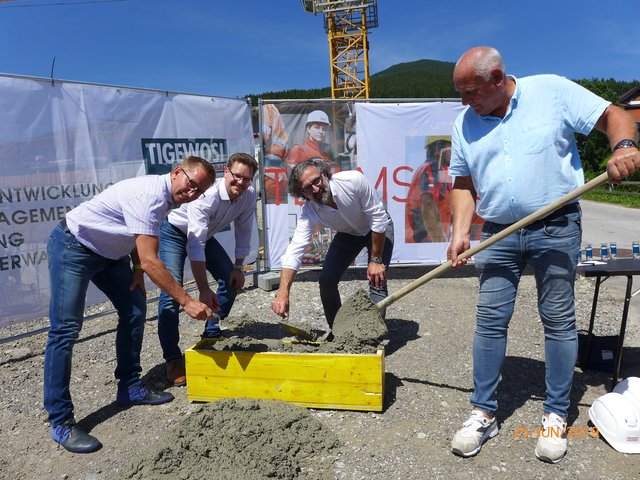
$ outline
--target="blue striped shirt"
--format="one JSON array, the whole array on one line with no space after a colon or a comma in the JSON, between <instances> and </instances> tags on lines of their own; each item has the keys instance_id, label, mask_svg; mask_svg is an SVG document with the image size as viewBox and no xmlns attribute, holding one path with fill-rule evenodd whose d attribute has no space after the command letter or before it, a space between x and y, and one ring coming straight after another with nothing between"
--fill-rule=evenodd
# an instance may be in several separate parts
<instances>
[{"instance_id":1,"label":"blue striped shirt","mask_svg":"<svg viewBox=\"0 0 640 480\"><path fill-rule=\"evenodd\" d=\"M81 204L66 214L66 221L69 229L79 242L97 254L110 259L118 259L130 254L135 246L135 235L139 234L159 237L159 227L171 209L176 207L172 195L170 174L136 177L118 182L91 199Z\"/></svg>"}]
</instances>

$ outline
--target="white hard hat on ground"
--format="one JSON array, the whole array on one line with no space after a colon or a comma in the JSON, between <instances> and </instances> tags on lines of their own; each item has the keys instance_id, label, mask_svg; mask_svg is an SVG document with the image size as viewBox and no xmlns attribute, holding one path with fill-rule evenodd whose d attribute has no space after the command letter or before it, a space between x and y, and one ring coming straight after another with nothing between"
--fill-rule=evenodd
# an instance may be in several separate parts
<instances>
[{"instance_id":1,"label":"white hard hat on ground","mask_svg":"<svg viewBox=\"0 0 640 480\"><path fill-rule=\"evenodd\" d=\"M640 386L640 379L632 377L617 385L613 392L604 395L595 400L588 413L591 420L605 440L616 450L623 453L640 453L640 397L637 390Z\"/></svg>"},{"instance_id":2,"label":"white hard hat on ground","mask_svg":"<svg viewBox=\"0 0 640 480\"><path fill-rule=\"evenodd\" d=\"M636 377L628 377L617 384L613 390L613 392L623 395L627 398L640 410L640 378Z\"/></svg>"},{"instance_id":3,"label":"white hard hat on ground","mask_svg":"<svg viewBox=\"0 0 640 480\"><path fill-rule=\"evenodd\" d=\"M314 123L323 123L327 125L327 126L331 126L328 115L324 111L318 110L314 110L308 114L305 124Z\"/></svg>"}]
</instances>

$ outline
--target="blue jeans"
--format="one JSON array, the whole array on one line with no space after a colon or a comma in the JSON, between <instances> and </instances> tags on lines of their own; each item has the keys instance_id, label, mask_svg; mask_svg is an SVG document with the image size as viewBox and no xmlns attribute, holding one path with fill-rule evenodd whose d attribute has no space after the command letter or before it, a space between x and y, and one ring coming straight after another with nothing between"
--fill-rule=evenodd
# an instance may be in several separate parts
<instances>
[{"instance_id":1,"label":"blue jeans","mask_svg":"<svg viewBox=\"0 0 640 480\"><path fill-rule=\"evenodd\" d=\"M118 390L123 390L140 383L140 358L146 314L146 303L143 293L138 289L132 292L128 290L133 280L129 256L114 261L101 256L80 244L69 231L58 224L49 238L47 247L51 294L50 301L50 323L44 361L44 405L49 415L50 424L54 427L72 418L74 409L69 389L71 373L73 347L82 327L86 292L90 280L111 300L118 313L118 322L116 334L116 362L115 376L118 381Z\"/></svg>"},{"instance_id":2,"label":"blue jeans","mask_svg":"<svg viewBox=\"0 0 640 480\"><path fill-rule=\"evenodd\" d=\"M493 414L497 409L496 393L505 356L508 326L513 312L518 284L526 265L530 265L534 271L538 295L538 309L543 325L545 341L545 364L546 398L543 411L566 417L569 406L572 383L578 348L575 316L574 291L577 257L581 241L581 216L579 212L556 216L552 214L546 218L518 231L475 255L475 262L480 282L480 292L475 336L473 346L473 368L474 390L471 399L472 405ZM483 228L482 241L507 227L486 221Z\"/></svg>"},{"instance_id":3,"label":"blue jeans","mask_svg":"<svg viewBox=\"0 0 640 480\"><path fill-rule=\"evenodd\" d=\"M328 250L319 278L320 294L326 319L331 330L336 315L341 305L341 301L338 288L338 284L347 269L353 262L363 248L367 248L369 259L371 255L371 232L364 236L359 236L338 232L334 237ZM393 223L390 221L385 234L386 235L382 257L384 265L388 268L393 252ZM373 303L378 303L388 296L387 283L380 290L369 285L370 298ZM380 314L385 317L384 309Z\"/></svg>"},{"instance_id":4,"label":"blue jeans","mask_svg":"<svg viewBox=\"0 0 640 480\"><path fill-rule=\"evenodd\" d=\"M213 311L219 316L206 322L203 337L215 337L221 334L218 317L222 320L228 316L238 292L228 287L228 282L233 270L233 263L224 249L214 236L205 243L205 257L206 267L218 284L217 297L220 308ZM164 359L168 361L183 356L179 346L179 304L165 292L161 292L159 300L158 313L158 333ZM159 258L179 284L183 286L184 267L187 256L186 250L187 238L183 232L165 220L161 226L160 233Z\"/></svg>"}]
</instances>

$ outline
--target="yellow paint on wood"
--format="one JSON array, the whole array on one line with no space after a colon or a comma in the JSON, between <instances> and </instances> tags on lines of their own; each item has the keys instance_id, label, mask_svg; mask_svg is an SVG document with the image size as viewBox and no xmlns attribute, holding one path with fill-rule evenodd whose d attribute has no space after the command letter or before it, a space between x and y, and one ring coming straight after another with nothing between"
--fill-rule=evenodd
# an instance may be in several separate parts
<instances>
[{"instance_id":1,"label":"yellow paint on wood","mask_svg":"<svg viewBox=\"0 0 640 480\"><path fill-rule=\"evenodd\" d=\"M185 351L188 398L192 401L210 401L226 398L236 398L277 399L312 408L382 411L384 392L384 353L381 349L375 354L335 354L311 353L216 351L209 348L206 340Z\"/></svg>"}]
</instances>

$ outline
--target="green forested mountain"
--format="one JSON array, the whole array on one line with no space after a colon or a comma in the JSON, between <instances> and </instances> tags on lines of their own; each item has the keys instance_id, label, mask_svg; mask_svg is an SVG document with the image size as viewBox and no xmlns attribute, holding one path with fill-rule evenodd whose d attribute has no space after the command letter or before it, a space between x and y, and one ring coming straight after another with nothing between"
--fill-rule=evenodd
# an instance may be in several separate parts
<instances>
[{"instance_id":1,"label":"green forested mountain","mask_svg":"<svg viewBox=\"0 0 640 480\"><path fill-rule=\"evenodd\" d=\"M427 59L397 64L370 76L372 98L460 98L454 88L452 78L455 63L431 60ZM610 147L606 136L594 130L589 136L577 135L578 144L586 172L599 172L603 170L603 164L610 155ZM615 104L620 96L637 85L638 81L627 82L612 79L593 79L572 79L581 85ZM330 87L323 88L285 90L247 95L255 106L258 99L311 99L332 97Z\"/></svg>"},{"instance_id":2,"label":"green forested mountain","mask_svg":"<svg viewBox=\"0 0 640 480\"><path fill-rule=\"evenodd\" d=\"M419 60L414 62L400 63L371 76L371 98L459 98L459 94L455 91L452 79L455 63L430 60Z\"/></svg>"},{"instance_id":3,"label":"green forested mountain","mask_svg":"<svg viewBox=\"0 0 640 480\"><path fill-rule=\"evenodd\" d=\"M453 86L452 78L454 63L429 60L420 60L416 61L398 64L370 76L371 92L371 98L460 98ZM324 88L286 90L245 95L251 97L253 105L257 105L258 98L267 99L300 99L331 98L331 88L329 86Z\"/></svg>"}]
</instances>

